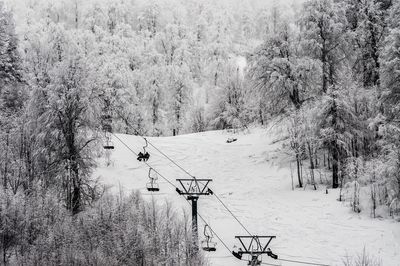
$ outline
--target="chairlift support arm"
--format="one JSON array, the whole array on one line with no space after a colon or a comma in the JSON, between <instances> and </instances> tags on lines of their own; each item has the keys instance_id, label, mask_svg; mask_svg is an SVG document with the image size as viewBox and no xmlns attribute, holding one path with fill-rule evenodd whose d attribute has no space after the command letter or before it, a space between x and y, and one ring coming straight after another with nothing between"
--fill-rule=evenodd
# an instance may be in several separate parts
<instances>
[{"instance_id":1,"label":"chairlift support arm","mask_svg":"<svg viewBox=\"0 0 400 266\"><path fill-rule=\"evenodd\" d=\"M244 249L240 251L237 253L243 254L247 254L258 255L265 254L267 253L267 249L269 245L273 238L276 238L276 236L261 236L256 235L252 236L235 236L235 238L237 238L241 244L243 248ZM257 249L256 251L252 251L251 248L254 242L256 243ZM268 239L267 243L264 245L261 244L261 239ZM251 238L250 242L247 246L243 239L248 239Z\"/></svg>"},{"instance_id":2,"label":"chairlift support arm","mask_svg":"<svg viewBox=\"0 0 400 266\"><path fill-rule=\"evenodd\" d=\"M177 191L180 195L197 196L197 197L203 195L208 195L212 194L212 191L208 188L208 184L213 180L211 179L196 179L192 178L194 179L176 179L181 185L183 189L183 191L181 190ZM189 185L187 187L184 183L189 181ZM200 187L200 183L202 183L203 187Z\"/></svg>"}]
</instances>

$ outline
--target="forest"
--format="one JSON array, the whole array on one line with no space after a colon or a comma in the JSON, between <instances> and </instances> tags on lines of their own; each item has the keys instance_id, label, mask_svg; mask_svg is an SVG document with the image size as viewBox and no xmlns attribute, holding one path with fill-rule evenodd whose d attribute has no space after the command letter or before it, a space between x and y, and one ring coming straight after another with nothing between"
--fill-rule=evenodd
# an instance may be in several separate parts
<instances>
[{"instance_id":1,"label":"forest","mask_svg":"<svg viewBox=\"0 0 400 266\"><path fill-rule=\"evenodd\" d=\"M281 151L293 164L296 187L310 186L316 189L319 182L340 191L339 200L350 200L353 212L367 211L374 218L385 217L398 218L400 214L400 0L315 0L286 2L189 0L185 1L80 0L0 0L0 229L1 265L207 265L204 255L192 252L190 217L177 215L168 202L161 206L143 199L139 192L114 194L92 174L104 152L103 144L107 139L104 129L104 117L112 119L112 132L144 136L172 136L212 130L231 130L241 133L251 127L265 127L274 122L281 132Z\"/></svg>"}]
</instances>

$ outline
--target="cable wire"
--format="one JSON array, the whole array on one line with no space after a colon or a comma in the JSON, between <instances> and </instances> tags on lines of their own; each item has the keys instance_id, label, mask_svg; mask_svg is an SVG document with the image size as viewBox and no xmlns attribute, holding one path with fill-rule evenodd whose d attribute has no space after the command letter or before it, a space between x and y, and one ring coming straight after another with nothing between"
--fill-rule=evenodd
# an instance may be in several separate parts
<instances>
[{"instance_id":1,"label":"cable wire","mask_svg":"<svg viewBox=\"0 0 400 266\"><path fill-rule=\"evenodd\" d=\"M186 170L178 164L167 155L164 153L149 141L147 139L147 141L150 145L151 146L165 157L176 166L179 168L188 175L193 178L196 179L196 177L192 175Z\"/></svg>"},{"instance_id":2,"label":"cable wire","mask_svg":"<svg viewBox=\"0 0 400 266\"><path fill-rule=\"evenodd\" d=\"M146 165L154 170L154 172L155 172L171 185L175 188L177 188L173 183L162 175L162 174L149 164L147 162L143 161ZM129 150L136 156L138 156L138 154L133 150L124 142L116 135L113 132L113 136L117 139Z\"/></svg>"},{"instance_id":3,"label":"cable wire","mask_svg":"<svg viewBox=\"0 0 400 266\"><path fill-rule=\"evenodd\" d=\"M147 141L150 146L151 146L160 153L172 163L184 172L191 177L196 180L196 177L189 172L177 163L153 144L147 139L142 136L138 135ZM213 194L217 199L223 206L239 224L251 237L252 235L248 229L244 225L237 217L227 206L213 190ZM328 266L330 265L317 263L285 259L279 259L277 260L302 264L321 266ZM211 231L215 234L215 235L223 244L228 251L230 251L230 250L220 238L212 229L210 226ZM204 223L208 225L203 218L202 218L199 213L199 217L203 220ZM275 264L263 263L261 264L270 265L277 265Z\"/></svg>"},{"instance_id":4,"label":"cable wire","mask_svg":"<svg viewBox=\"0 0 400 266\"><path fill-rule=\"evenodd\" d=\"M242 227L251 237L252 235L249 231L240 221L232 212L225 204L217 195L215 192L214 195L218 200L225 208L232 216Z\"/></svg>"},{"instance_id":5,"label":"cable wire","mask_svg":"<svg viewBox=\"0 0 400 266\"><path fill-rule=\"evenodd\" d=\"M208 225L213 234L214 234L227 250L231 255L231 251L227 245L221 238L211 227L201 215L198 211L197 213L198 215L203 222L207 225ZM313 265L318 266L329 266L331 265L303 261L295 260L283 259L279 259L277 260L296 263L301 264ZM220 202L230 213L236 220L246 231L249 235L252 235L246 228L236 217L222 201L215 193L213 193ZM144 161L143 161L148 167L152 168L155 172L172 186L176 189L178 188L167 178L163 175L157 170L148 163ZM118 140L130 151L136 156L138 156L138 154L133 150L123 141L119 138L116 134L112 133L114 137ZM197 179L181 167L176 163L173 163L177 166L184 171L189 175L195 179ZM261 264L267 265L278 266L280 266L276 264L272 264L263 262ZM167 157L164 153L160 152L159 149L156 148L147 140L150 145L152 146L162 154ZM190 202L183 196L185 195L180 195L185 198L186 202L191 206ZM168 159L172 162L174 160L170 159ZM247 261L249 260L244 260Z\"/></svg>"},{"instance_id":6,"label":"cable wire","mask_svg":"<svg viewBox=\"0 0 400 266\"><path fill-rule=\"evenodd\" d=\"M278 258L278 260L283 261L296 263L301 264L311 265L322 266L330 266L329 264L325 264L310 262L296 260L282 259Z\"/></svg>"},{"instance_id":7,"label":"cable wire","mask_svg":"<svg viewBox=\"0 0 400 266\"><path fill-rule=\"evenodd\" d=\"M197 213L198 215L203 222L208 225L213 234L215 235L228 251L229 253L230 255L231 253L231 251L227 245L221 238L211 227L201 215L198 211ZM152 168L155 172L165 180L172 186L176 189L177 187L157 170L149 164L146 162L144 162L147 166ZM139 155L134 151L123 141L117 136L114 134L113 134L122 144L136 156ZM186 202L191 206L190 202L186 200L186 198L182 195L185 199Z\"/></svg>"},{"instance_id":8,"label":"cable wire","mask_svg":"<svg viewBox=\"0 0 400 266\"><path fill-rule=\"evenodd\" d=\"M180 169L188 175L196 180L197 180L195 176L191 174L185 169L177 163L171 158L166 154L163 152L148 140L142 136L138 135L141 137L145 139L148 143L151 146L156 150L162 154L164 156L171 162ZM240 225L251 237L252 235L250 232L244 225L237 217L218 196L213 190L213 194L217 199L223 206L231 215Z\"/></svg>"}]
</instances>

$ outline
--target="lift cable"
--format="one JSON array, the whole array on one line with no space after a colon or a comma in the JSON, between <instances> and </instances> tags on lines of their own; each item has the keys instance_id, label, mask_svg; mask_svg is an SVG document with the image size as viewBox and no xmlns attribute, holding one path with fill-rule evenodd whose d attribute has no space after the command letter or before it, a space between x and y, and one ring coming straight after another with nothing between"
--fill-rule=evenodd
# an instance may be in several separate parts
<instances>
[{"instance_id":1,"label":"lift cable","mask_svg":"<svg viewBox=\"0 0 400 266\"><path fill-rule=\"evenodd\" d=\"M151 146L165 157L172 163L188 175L196 180L195 176L191 174L185 169L177 163L171 158L166 154L163 152L148 140L147 141L150 146ZM231 215L240 225L251 237L252 235L250 232L246 227L228 207L213 190L213 194L216 198ZM328 266L330 265L310 262L299 261L286 259L278 259L278 260L296 263L321 266ZM269 265L275 265L273 264L266 264ZM204 221L203 217L201 219ZM143 138L145 137L139 136ZM222 243L221 239L219 239Z\"/></svg>"},{"instance_id":2,"label":"lift cable","mask_svg":"<svg viewBox=\"0 0 400 266\"><path fill-rule=\"evenodd\" d=\"M227 245L211 227L201 215L198 211L198 215L203 222L208 225L210 229L213 233L224 246L228 251L231 255L231 251ZM310 262L301 261L295 260L282 259L278 259L278 260L302 264L321 266L330 266L327 264L321 264ZM148 167L150 167L160 176L172 186L176 189L177 187L168 179L157 170L148 163L144 162ZM114 137L118 140L130 151L137 157L137 153L133 150L123 141L119 138L116 134L112 133ZM218 197L217 197L227 210L231 213L233 217L235 217L234 215ZM268 265L278 266L280 265L267 263L263 263L261 264ZM235 218L250 235L251 235L247 229L242 225L237 218ZM190 205L191 205L189 201L185 201ZM148 143L152 146L153 146L150 142ZM196 177L191 176L194 178Z\"/></svg>"},{"instance_id":3,"label":"lift cable","mask_svg":"<svg viewBox=\"0 0 400 266\"><path fill-rule=\"evenodd\" d=\"M153 169L154 171L155 172L171 185L175 188L177 188L171 181L166 178L155 169L146 162L144 162L147 166ZM139 155L133 150L124 142L115 134L113 132L114 137L118 139L124 146L134 154L135 154L135 156Z\"/></svg>"},{"instance_id":4,"label":"lift cable","mask_svg":"<svg viewBox=\"0 0 400 266\"><path fill-rule=\"evenodd\" d=\"M311 265L322 266L330 266L329 264L325 264L319 263L309 262L296 260L282 259L278 258L277 260L283 261L296 263L301 264Z\"/></svg>"},{"instance_id":5,"label":"lift cable","mask_svg":"<svg viewBox=\"0 0 400 266\"><path fill-rule=\"evenodd\" d=\"M210 228L211 232L215 235L228 251L229 253L230 255L231 253L231 251L227 245L221 238L211 227L201 215L198 211L197 213L198 215L203 222ZM172 186L176 189L178 188L172 183L172 182L153 167L148 164L150 163L144 162L148 167L150 167L160 176ZM123 141L117 136L114 134L113 134L122 144L136 156L137 156L137 153L133 150ZM186 200L186 198L182 195L185 199L186 202L191 206L190 202Z\"/></svg>"},{"instance_id":6,"label":"lift cable","mask_svg":"<svg viewBox=\"0 0 400 266\"><path fill-rule=\"evenodd\" d=\"M165 157L171 162L184 172L191 177L196 180L196 178L195 176L191 174L166 154L163 152L148 140L147 141L150 146L151 146ZM240 225L251 237L252 235L250 232L244 225L237 217L218 196L213 190L214 197L215 196L217 199L223 206L232 216ZM143 138L145 137L139 136Z\"/></svg>"},{"instance_id":7,"label":"lift cable","mask_svg":"<svg viewBox=\"0 0 400 266\"><path fill-rule=\"evenodd\" d=\"M241 222L233 213L226 205L218 196L214 191L214 195L218 200L232 216L241 226L251 237L252 235L249 231Z\"/></svg>"},{"instance_id":8,"label":"lift cable","mask_svg":"<svg viewBox=\"0 0 400 266\"><path fill-rule=\"evenodd\" d=\"M191 174L177 163L166 154L159 149L148 140L147 140L150 146L151 146L165 157L172 163L179 168L188 175L193 178L196 179L196 177Z\"/></svg>"}]
</instances>

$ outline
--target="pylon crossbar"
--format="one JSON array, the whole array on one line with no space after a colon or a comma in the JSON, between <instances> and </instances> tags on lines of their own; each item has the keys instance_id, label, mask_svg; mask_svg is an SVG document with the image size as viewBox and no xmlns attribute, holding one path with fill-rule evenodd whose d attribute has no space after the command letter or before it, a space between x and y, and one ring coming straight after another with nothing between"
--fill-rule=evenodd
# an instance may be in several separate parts
<instances>
[{"instance_id":1,"label":"pylon crossbar","mask_svg":"<svg viewBox=\"0 0 400 266\"><path fill-rule=\"evenodd\" d=\"M268 253L267 249L269 245L273 238L276 238L276 236L260 236L254 235L256 236L235 236L235 238L237 238L241 244L243 248L237 252L241 255L246 254L259 255ZM261 244L261 239L268 239L266 244ZM247 246L246 242L250 243ZM251 239L246 241L245 239ZM254 246L256 247L254 250Z\"/></svg>"},{"instance_id":2,"label":"pylon crossbar","mask_svg":"<svg viewBox=\"0 0 400 266\"><path fill-rule=\"evenodd\" d=\"M196 179L192 178L194 179L176 179L181 185L183 189L184 190L180 190L179 194L184 195L196 196L205 195L209 195L213 192L208 188L209 181L210 183L213 179Z\"/></svg>"}]
</instances>

